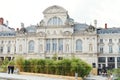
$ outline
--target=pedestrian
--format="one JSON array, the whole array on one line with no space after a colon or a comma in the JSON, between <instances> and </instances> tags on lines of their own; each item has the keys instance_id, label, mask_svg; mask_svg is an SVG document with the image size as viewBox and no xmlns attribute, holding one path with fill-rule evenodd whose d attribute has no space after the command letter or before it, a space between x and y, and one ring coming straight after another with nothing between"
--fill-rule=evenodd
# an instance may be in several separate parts
<instances>
[{"instance_id":1,"label":"pedestrian","mask_svg":"<svg viewBox=\"0 0 120 80\"><path fill-rule=\"evenodd\" d=\"M8 74L10 74L11 69L9 68L11 68L8 64Z\"/></svg>"},{"instance_id":2,"label":"pedestrian","mask_svg":"<svg viewBox=\"0 0 120 80\"><path fill-rule=\"evenodd\" d=\"M14 71L14 65L12 65L11 68L11 72L13 75Z\"/></svg>"},{"instance_id":3,"label":"pedestrian","mask_svg":"<svg viewBox=\"0 0 120 80\"><path fill-rule=\"evenodd\" d=\"M11 74L9 73L13 74L14 72L14 61L10 61L8 67L8 74Z\"/></svg>"}]
</instances>

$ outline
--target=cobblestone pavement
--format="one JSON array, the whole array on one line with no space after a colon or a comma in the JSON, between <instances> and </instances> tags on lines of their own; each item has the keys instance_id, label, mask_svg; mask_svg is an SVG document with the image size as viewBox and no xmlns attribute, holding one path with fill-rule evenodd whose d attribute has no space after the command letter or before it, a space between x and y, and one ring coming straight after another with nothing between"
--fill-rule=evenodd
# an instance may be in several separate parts
<instances>
[{"instance_id":1,"label":"cobblestone pavement","mask_svg":"<svg viewBox=\"0 0 120 80\"><path fill-rule=\"evenodd\" d=\"M0 73L0 80L62 80L64 79L54 78L42 77L38 76L34 76L24 75L12 74L4 73Z\"/></svg>"}]
</instances>

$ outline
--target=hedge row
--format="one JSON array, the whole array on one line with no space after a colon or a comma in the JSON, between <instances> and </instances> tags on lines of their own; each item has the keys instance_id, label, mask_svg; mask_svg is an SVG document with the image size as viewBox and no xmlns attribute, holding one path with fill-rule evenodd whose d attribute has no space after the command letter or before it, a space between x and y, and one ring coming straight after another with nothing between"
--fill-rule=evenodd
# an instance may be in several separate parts
<instances>
[{"instance_id":1,"label":"hedge row","mask_svg":"<svg viewBox=\"0 0 120 80\"><path fill-rule=\"evenodd\" d=\"M21 71L27 72L40 73L49 74L62 75L69 76L67 75L72 76L74 76L76 72L77 74L78 72L78 76L81 77L83 77L87 75L88 75L91 70L92 69L90 65L89 65L85 62L79 59L75 59L74 57L74 59L70 59L56 60L48 59L50 60L44 59L22 59L20 58L16 60L16 64Z\"/></svg>"}]
</instances>

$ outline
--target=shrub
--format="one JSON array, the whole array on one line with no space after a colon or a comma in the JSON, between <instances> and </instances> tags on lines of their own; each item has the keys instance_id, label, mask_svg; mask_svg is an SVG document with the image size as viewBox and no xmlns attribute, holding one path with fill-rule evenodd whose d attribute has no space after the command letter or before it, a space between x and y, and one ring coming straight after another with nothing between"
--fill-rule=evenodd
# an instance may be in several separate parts
<instances>
[{"instance_id":1,"label":"shrub","mask_svg":"<svg viewBox=\"0 0 120 80\"><path fill-rule=\"evenodd\" d=\"M25 61L23 57L24 56L17 56L15 59L15 66L21 71L23 71L24 67L24 61Z\"/></svg>"},{"instance_id":2,"label":"shrub","mask_svg":"<svg viewBox=\"0 0 120 80\"><path fill-rule=\"evenodd\" d=\"M83 77L87 75L88 75L91 70L92 69L90 65L89 65L85 62L79 59L74 59L76 58L72 59L68 59L58 60L48 59L50 60L44 59L33 59L25 60L22 58L18 58L16 62L19 62L16 64L20 66L18 67L22 68L20 69L26 72L30 72L41 73L53 74L58 75L74 76L76 72L77 74L78 72L78 76L81 77Z\"/></svg>"},{"instance_id":3,"label":"shrub","mask_svg":"<svg viewBox=\"0 0 120 80\"><path fill-rule=\"evenodd\" d=\"M8 65L9 61L8 58L5 58L2 63L1 65L0 72L6 72L7 70Z\"/></svg>"}]
</instances>

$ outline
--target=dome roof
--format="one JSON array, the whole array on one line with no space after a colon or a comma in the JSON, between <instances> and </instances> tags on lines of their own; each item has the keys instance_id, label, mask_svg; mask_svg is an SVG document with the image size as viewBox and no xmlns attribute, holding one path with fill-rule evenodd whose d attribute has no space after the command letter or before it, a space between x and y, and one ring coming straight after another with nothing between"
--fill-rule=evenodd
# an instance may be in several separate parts
<instances>
[{"instance_id":1,"label":"dome roof","mask_svg":"<svg viewBox=\"0 0 120 80\"><path fill-rule=\"evenodd\" d=\"M67 11L63 8L57 5L54 5L49 7L43 11L43 14L56 13L66 13Z\"/></svg>"},{"instance_id":2,"label":"dome roof","mask_svg":"<svg viewBox=\"0 0 120 80\"><path fill-rule=\"evenodd\" d=\"M35 25L31 25L26 28L27 32L36 32L36 26Z\"/></svg>"}]
</instances>

